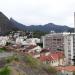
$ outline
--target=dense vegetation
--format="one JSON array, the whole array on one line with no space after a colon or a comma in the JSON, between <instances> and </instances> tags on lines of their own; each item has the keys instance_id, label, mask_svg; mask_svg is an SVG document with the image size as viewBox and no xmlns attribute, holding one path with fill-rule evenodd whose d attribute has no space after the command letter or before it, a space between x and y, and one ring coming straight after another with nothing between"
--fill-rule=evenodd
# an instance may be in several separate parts
<instances>
[{"instance_id":1,"label":"dense vegetation","mask_svg":"<svg viewBox=\"0 0 75 75\"><path fill-rule=\"evenodd\" d=\"M41 38L41 36L45 36L43 35L48 34L48 32L36 31L33 32L33 37L36 38Z\"/></svg>"},{"instance_id":2,"label":"dense vegetation","mask_svg":"<svg viewBox=\"0 0 75 75\"><path fill-rule=\"evenodd\" d=\"M6 66L0 69L0 75L10 75L10 69Z\"/></svg>"}]
</instances>

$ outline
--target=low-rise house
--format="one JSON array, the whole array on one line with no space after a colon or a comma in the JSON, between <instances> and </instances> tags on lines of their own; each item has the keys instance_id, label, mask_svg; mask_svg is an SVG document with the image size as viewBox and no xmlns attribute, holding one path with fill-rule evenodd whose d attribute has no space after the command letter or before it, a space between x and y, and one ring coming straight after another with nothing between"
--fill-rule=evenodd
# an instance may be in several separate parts
<instances>
[{"instance_id":1,"label":"low-rise house","mask_svg":"<svg viewBox=\"0 0 75 75\"><path fill-rule=\"evenodd\" d=\"M9 37L7 36L0 36L0 46L5 46L9 39Z\"/></svg>"},{"instance_id":2,"label":"low-rise house","mask_svg":"<svg viewBox=\"0 0 75 75\"><path fill-rule=\"evenodd\" d=\"M39 51L35 53L33 57L36 58L40 58L40 56L43 57L41 56L46 56L51 53L50 52L50 51L46 49L43 49L39 50Z\"/></svg>"},{"instance_id":3,"label":"low-rise house","mask_svg":"<svg viewBox=\"0 0 75 75\"><path fill-rule=\"evenodd\" d=\"M26 40L26 37L17 37L16 40L16 44L21 44L22 45L27 44L25 40Z\"/></svg>"},{"instance_id":4,"label":"low-rise house","mask_svg":"<svg viewBox=\"0 0 75 75\"><path fill-rule=\"evenodd\" d=\"M37 41L38 43L37 39L29 38L31 39L26 39L26 37L20 37L16 38L16 44L27 45L36 45Z\"/></svg>"},{"instance_id":5,"label":"low-rise house","mask_svg":"<svg viewBox=\"0 0 75 75\"><path fill-rule=\"evenodd\" d=\"M40 43L40 39L38 38L30 38L36 42L34 43Z\"/></svg>"},{"instance_id":6,"label":"low-rise house","mask_svg":"<svg viewBox=\"0 0 75 75\"><path fill-rule=\"evenodd\" d=\"M75 66L58 66L60 67L56 67L56 68L58 71L58 75L75 75Z\"/></svg>"},{"instance_id":7,"label":"low-rise house","mask_svg":"<svg viewBox=\"0 0 75 75\"><path fill-rule=\"evenodd\" d=\"M39 46L35 45L31 45L27 47L20 50L20 51L25 53L30 54L34 57L35 54L38 53L40 54L40 52L42 48Z\"/></svg>"},{"instance_id":8,"label":"low-rise house","mask_svg":"<svg viewBox=\"0 0 75 75\"><path fill-rule=\"evenodd\" d=\"M27 39L26 38L26 42L30 45L36 45L36 43L35 39L31 38Z\"/></svg>"},{"instance_id":9,"label":"low-rise house","mask_svg":"<svg viewBox=\"0 0 75 75\"><path fill-rule=\"evenodd\" d=\"M64 53L58 52L54 53L50 55L50 61L51 59L50 65L55 66L64 65Z\"/></svg>"},{"instance_id":10,"label":"low-rise house","mask_svg":"<svg viewBox=\"0 0 75 75\"><path fill-rule=\"evenodd\" d=\"M50 53L51 52L47 49L42 49L40 52L40 57L43 56L48 56Z\"/></svg>"},{"instance_id":11,"label":"low-rise house","mask_svg":"<svg viewBox=\"0 0 75 75\"><path fill-rule=\"evenodd\" d=\"M45 53L41 54L40 53L40 58L39 59L44 63L52 65L50 66L55 66L64 65L64 53L62 52L53 52L55 53L51 53L47 55L43 54Z\"/></svg>"}]
</instances>

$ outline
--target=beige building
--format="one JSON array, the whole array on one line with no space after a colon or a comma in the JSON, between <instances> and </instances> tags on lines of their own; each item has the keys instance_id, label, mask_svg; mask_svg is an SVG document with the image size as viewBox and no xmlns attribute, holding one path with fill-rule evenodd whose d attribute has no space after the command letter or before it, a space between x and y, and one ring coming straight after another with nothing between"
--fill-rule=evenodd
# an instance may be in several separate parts
<instances>
[{"instance_id":1,"label":"beige building","mask_svg":"<svg viewBox=\"0 0 75 75\"><path fill-rule=\"evenodd\" d=\"M64 39L64 35L63 37L62 33L51 33L53 34L48 34L44 36L43 37L43 48L50 48L50 50L56 50L61 49L59 50L64 50L64 45L63 47Z\"/></svg>"}]
</instances>

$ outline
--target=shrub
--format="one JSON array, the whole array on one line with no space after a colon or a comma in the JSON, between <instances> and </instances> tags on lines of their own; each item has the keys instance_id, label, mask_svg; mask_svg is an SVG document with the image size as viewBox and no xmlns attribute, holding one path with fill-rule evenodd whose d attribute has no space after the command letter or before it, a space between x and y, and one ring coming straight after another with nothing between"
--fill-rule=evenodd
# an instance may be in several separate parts
<instances>
[{"instance_id":1,"label":"shrub","mask_svg":"<svg viewBox=\"0 0 75 75\"><path fill-rule=\"evenodd\" d=\"M19 58L18 57L14 57L15 62L16 61L19 61Z\"/></svg>"},{"instance_id":2,"label":"shrub","mask_svg":"<svg viewBox=\"0 0 75 75\"><path fill-rule=\"evenodd\" d=\"M0 48L0 52L2 52L6 50L6 48L4 47L2 48Z\"/></svg>"},{"instance_id":3,"label":"shrub","mask_svg":"<svg viewBox=\"0 0 75 75\"><path fill-rule=\"evenodd\" d=\"M43 71L49 74L50 75L57 75L57 72L56 68L51 66L47 64L44 64L37 59L36 59L29 55L23 55L25 56L21 56L22 61L25 63L25 66L31 67L34 72L34 69L40 72L41 71Z\"/></svg>"},{"instance_id":4,"label":"shrub","mask_svg":"<svg viewBox=\"0 0 75 75\"><path fill-rule=\"evenodd\" d=\"M16 56L10 56L12 57L8 57L5 59L6 63L9 63L13 61L13 60L18 61L19 61L19 58Z\"/></svg>"},{"instance_id":5,"label":"shrub","mask_svg":"<svg viewBox=\"0 0 75 75\"><path fill-rule=\"evenodd\" d=\"M38 68L40 64L40 62L36 59L29 55L26 55L24 59L23 59L26 63L28 65L32 67L33 68Z\"/></svg>"},{"instance_id":6,"label":"shrub","mask_svg":"<svg viewBox=\"0 0 75 75\"><path fill-rule=\"evenodd\" d=\"M56 68L49 65L43 64L42 67L44 70L45 71L49 74L56 75L57 75L57 71Z\"/></svg>"},{"instance_id":7,"label":"shrub","mask_svg":"<svg viewBox=\"0 0 75 75\"><path fill-rule=\"evenodd\" d=\"M0 70L0 75L10 75L10 69L7 67L5 67Z\"/></svg>"}]
</instances>

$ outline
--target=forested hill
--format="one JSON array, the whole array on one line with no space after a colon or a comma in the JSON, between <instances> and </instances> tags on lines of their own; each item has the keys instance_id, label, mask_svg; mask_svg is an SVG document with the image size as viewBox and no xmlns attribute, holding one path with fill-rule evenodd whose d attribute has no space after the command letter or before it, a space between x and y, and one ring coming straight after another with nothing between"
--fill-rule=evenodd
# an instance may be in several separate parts
<instances>
[{"instance_id":1,"label":"forested hill","mask_svg":"<svg viewBox=\"0 0 75 75\"><path fill-rule=\"evenodd\" d=\"M65 32L71 29L70 28L70 27L63 25L64 26L58 25L56 25L52 23L50 23L43 25L29 25L31 26L24 25L18 22L11 18L10 21L18 28L22 30L33 31L37 31L48 32L52 31L59 32Z\"/></svg>"},{"instance_id":2,"label":"forested hill","mask_svg":"<svg viewBox=\"0 0 75 75\"><path fill-rule=\"evenodd\" d=\"M0 13L0 29L2 30L5 28L9 28L4 30L7 30L5 31L6 32L2 31L2 33L8 32L7 33L10 31L14 30L27 31L36 32L34 31L46 32L47 33L51 31L60 32L72 31L73 30L69 27L65 25L61 26L62 25L57 25L53 23L50 23L42 25L33 25L27 26L29 25L24 25L11 18L9 20L7 16L6 16L1 12ZM3 27L4 27L4 28L3 29Z\"/></svg>"}]
</instances>

